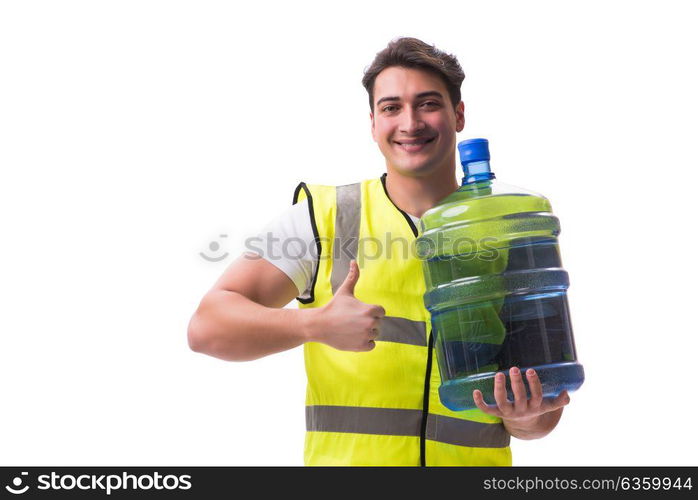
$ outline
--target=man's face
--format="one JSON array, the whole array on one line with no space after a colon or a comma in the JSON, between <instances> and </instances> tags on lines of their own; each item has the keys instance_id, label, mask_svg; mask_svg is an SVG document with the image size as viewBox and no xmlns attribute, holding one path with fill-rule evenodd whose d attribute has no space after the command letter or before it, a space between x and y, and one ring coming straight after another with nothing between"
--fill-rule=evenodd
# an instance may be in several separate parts
<instances>
[{"instance_id":1,"label":"man's face","mask_svg":"<svg viewBox=\"0 0 698 500\"><path fill-rule=\"evenodd\" d=\"M454 109L444 82L436 74L418 69L399 67L390 67L378 73L374 86L374 111L371 115L373 137L386 159L388 165L403 175L414 177L422 177L441 169L454 169L456 133L464 128L463 102Z\"/></svg>"}]
</instances>

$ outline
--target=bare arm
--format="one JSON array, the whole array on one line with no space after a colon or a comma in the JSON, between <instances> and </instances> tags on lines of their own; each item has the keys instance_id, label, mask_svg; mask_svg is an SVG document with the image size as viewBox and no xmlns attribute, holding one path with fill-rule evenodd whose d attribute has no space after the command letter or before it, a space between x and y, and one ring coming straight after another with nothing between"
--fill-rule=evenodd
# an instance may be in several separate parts
<instances>
[{"instance_id":1,"label":"bare arm","mask_svg":"<svg viewBox=\"0 0 698 500\"><path fill-rule=\"evenodd\" d=\"M189 345L192 350L230 361L246 361L290 349L309 341L323 342L339 349L355 351L365 351L373 348L379 321L385 313L382 307L365 304L353 297L353 290L360 273L354 262L347 278L332 300L324 307L309 309L280 309L296 296L297 290L291 279L275 266L264 259L241 256L235 261L204 297L189 323L188 332Z\"/></svg>"},{"instance_id":2,"label":"bare arm","mask_svg":"<svg viewBox=\"0 0 698 500\"><path fill-rule=\"evenodd\" d=\"M295 297L297 290L291 279L275 266L264 259L241 256L230 266L204 297L189 323L188 332L189 345L195 351L230 361L241 361L250 360L298 346L305 341L306 334L302 319L302 310L280 309Z\"/></svg>"}]
</instances>

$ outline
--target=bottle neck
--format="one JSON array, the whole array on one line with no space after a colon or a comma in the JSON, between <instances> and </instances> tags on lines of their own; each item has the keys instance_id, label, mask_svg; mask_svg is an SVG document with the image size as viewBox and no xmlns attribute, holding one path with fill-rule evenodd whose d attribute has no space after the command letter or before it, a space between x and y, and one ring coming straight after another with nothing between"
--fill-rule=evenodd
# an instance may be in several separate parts
<instances>
[{"instance_id":1,"label":"bottle neck","mask_svg":"<svg viewBox=\"0 0 698 500\"><path fill-rule=\"evenodd\" d=\"M491 180L495 178L495 174L491 172L489 161L485 160L485 161L470 162L464 165L463 164L464 176L462 179L462 186L479 182Z\"/></svg>"}]
</instances>

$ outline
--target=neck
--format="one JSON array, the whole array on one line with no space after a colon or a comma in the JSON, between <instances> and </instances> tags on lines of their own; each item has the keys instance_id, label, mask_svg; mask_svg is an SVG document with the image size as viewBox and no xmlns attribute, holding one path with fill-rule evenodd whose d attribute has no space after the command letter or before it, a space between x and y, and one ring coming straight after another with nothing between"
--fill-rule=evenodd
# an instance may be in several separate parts
<instances>
[{"instance_id":1,"label":"neck","mask_svg":"<svg viewBox=\"0 0 698 500\"><path fill-rule=\"evenodd\" d=\"M452 193L460 187L455 175L455 168L441 169L425 176L413 177L402 175L388 165L388 174L386 178L386 189L391 200L400 209L413 216L420 217L429 209L433 207L441 200Z\"/></svg>"}]
</instances>

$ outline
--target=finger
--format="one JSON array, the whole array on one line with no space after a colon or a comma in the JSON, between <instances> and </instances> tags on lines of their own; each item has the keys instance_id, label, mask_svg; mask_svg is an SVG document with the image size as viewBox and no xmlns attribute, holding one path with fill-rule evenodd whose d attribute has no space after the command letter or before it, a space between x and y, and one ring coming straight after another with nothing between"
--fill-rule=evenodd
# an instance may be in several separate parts
<instances>
[{"instance_id":1,"label":"finger","mask_svg":"<svg viewBox=\"0 0 698 500\"><path fill-rule=\"evenodd\" d=\"M336 294L334 295L343 294L353 295L354 293L355 286L359 278L359 269L357 264L355 260L351 260L348 273L344 281L337 290Z\"/></svg>"},{"instance_id":2,"label":"finger","mask_svg":"<svg viewBox=\"0 0 698 500\"><path fill-rule=\"evenodd\" d=\"M565 389L556 397L552 399L548 399L543 401L542 408L545 413L561 408L565 406L570 402L570 398L568 393Z\"/></svg>"},{"instance_id":3,"label":"finger","mask_svg":"<svg viewBox=\"0 0 698 500\"><path fill-rule=\"evenodd\" d=\"M379 328L375 327L373 328L371 328L369 332L369 339L374 340L378 338L380 334Z\"/></svg>"},{"instance_id":4,"label":"finger","mask_svg":"<svg viewBox=\"0 0 698 500\"><path fill-rule=\"evenodd\" d=\"M526 410L528 405L526 391L520 371L517 366L510 369L510 378L512 391L514 395L514 411L518 413L524 413Z\"/></svg>"},{"instance_id":5,"label":"finger","mask_svg":"<svg viewBox=\"0 0 698 500\"><path fill-rule=\"evenodd\" d=\"M479 409L485 413L499 417L503 414L495 407L490 406L485 403L482 393L478 390L473 390L473 399L478 409Z\"/></svg>"},{"instance_id":6,"label":"finger","mask_svg":"<svg viewBox=\"0 0 698 500\"><path fill-rule=\"evenodd\" d=\"M368 347L367 351L369 351L373 350L376 346L376 344L374 340L369 340L368 343Z\"/></svg>"},{"instance_id":7,"label":"finger","mask_svg":"<svg viewBox=\"0 0 698 500\"><path fill-rule=\"evenodd\" d=\"M503 415L508 415L513 411L513 407L512 403L508 401L507 397L506 384L506 378L504 373L500 372L495 375L494 392L495 400L499 409Z\"/></svg>"},{"instance_id":8,"label":"finger","mask_svg":"<svg viewBox=\"0 0 698 500\"><path fill-rule=\"evenodd\" d=\"M531 398L529 401L529 408L539 409L542 403L543 397L542 390L542 386L537 374L534 369L529 369L526 374L531 394Z\"/></svg>"}]
</instances>

